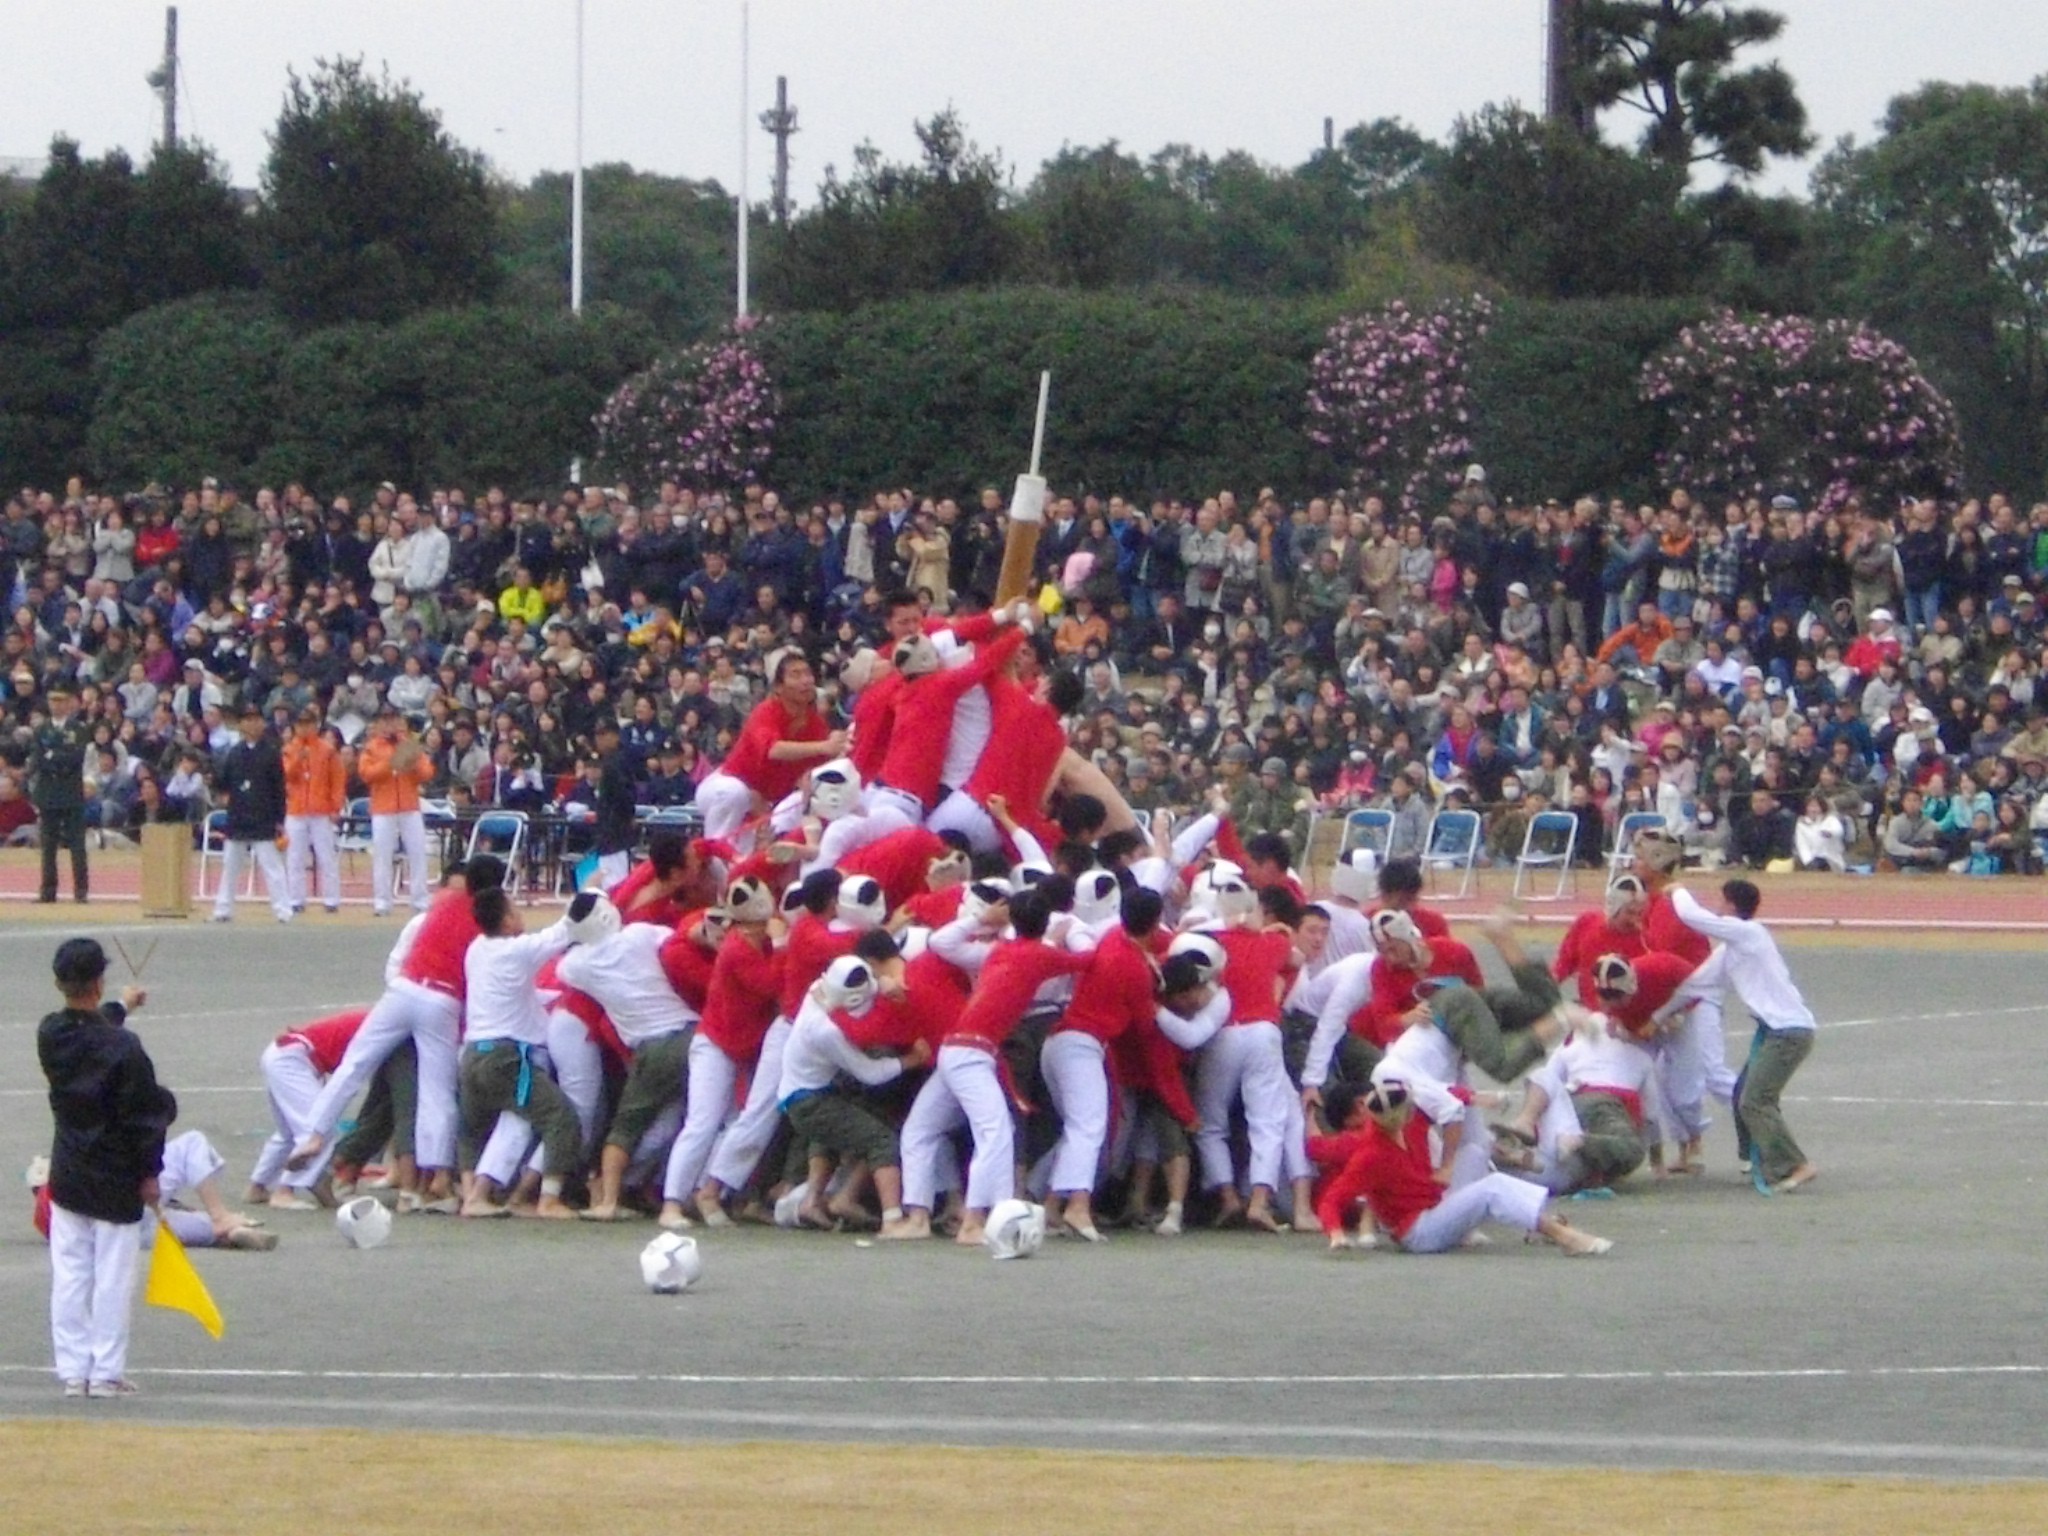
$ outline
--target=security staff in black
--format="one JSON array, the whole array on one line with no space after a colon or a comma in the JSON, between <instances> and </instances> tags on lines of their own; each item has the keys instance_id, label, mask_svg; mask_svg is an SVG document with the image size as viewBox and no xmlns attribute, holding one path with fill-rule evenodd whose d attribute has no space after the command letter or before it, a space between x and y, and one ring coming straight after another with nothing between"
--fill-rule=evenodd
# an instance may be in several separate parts
<instances>
[{"instance_id":1,"label":"security staff in black","mask_svg":"<svg viewBox=\"0 0 2048 1536\"><path fill-rule=\"evenodd\" d=\"M32 799L38 814L42 869L39 901L52 904L57 900L59 848L70 849L74 898L81 903L88 899L88 873L86 845L84 767L91 740L86 726L76 713L77 698L68 684L57 683L47 691L49 718L36 728L31 738Z\"/></svg>"}]
</instances>

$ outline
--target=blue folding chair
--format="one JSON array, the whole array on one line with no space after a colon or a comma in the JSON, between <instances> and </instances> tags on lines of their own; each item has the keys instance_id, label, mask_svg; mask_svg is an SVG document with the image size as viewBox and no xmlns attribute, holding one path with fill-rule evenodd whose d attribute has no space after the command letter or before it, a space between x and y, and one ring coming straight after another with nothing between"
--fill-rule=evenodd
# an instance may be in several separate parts
<instances>
[{"instance_id":1,"label":"blue folding chair","mask_svg":"<svg viewBox=\"0 0 2048 1536\"><path fill-rule=\"evenodd\" d=\"M1447 809L1437 811L1431 822L1420 861L1424 871L1433 879L1436 871L1457 871L1461 875L1455 897L1461 899L1468 894L1481 840L1481 818L1477 812L1469 809Z\"/></svg>"},{"instance_id":2,"label":"blue folding chair","mask_svg":"<svg viewBox=\"0 0 2048 1536\"><path fill-rule=\"evenodd\" d=\"M1384 862L1388 855L1394 818L1392 811L1382 808L1366 808L1353 811L1346 818L1338 852L1339 859L1357 848L1369 848Z\"/></svg>"},{"instance_id":3,"label":"blue folding chair","mask_svg":"<svg viewBox=\"0 0 2048 1536\"><path fill-rule=\"evenodd\" d=\"M1512 891L1516 899L1524 898L1523 881L1530 873L1554 868L1557 872L1556 887L1547 894L1530 893L1526 900L1562 900L1573 873L1573 859L1579 827L1578 817L1565 811L1545 811L1529 818L1522 848L1516 859Z\"/></svg>"}]
</instances>

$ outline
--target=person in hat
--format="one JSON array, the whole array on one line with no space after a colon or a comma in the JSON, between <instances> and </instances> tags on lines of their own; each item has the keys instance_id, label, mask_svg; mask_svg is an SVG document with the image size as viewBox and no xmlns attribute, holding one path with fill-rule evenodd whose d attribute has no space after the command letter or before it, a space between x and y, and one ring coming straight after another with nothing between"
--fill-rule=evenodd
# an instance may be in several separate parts
<instances>
[{"instance_id":1,"label":"person in hat","mask_svg":"<svg viewBox=\"0 0 2048 1536\"><path fill-rule=\"evenodd\" d=\"M377 916L389 915L393 903L394 863L402 848L411 903L415 913L427 910L429 893L427 840L419 790L434 777L434 765L398 710L387 702L380 710L359 754L357 771L370 790L373 911Z\"/></svg>"},{"instance_id":2,"label":"person in hat","mask_svg":"<svg viewBox=\"0 0 2048 1536\"><path fill-rule=\"evenodd\" d=\"M88 867L86 846L84 769L91 741L88 725L77 715L77 697L69 683L60 679L47 690L48 717L35 728L30 738L31 796L38 816L41 863L40 901L47 904L56 902L58 854L60 847L70 851L74 900L83 904L88 898Z\"/></svg>"},{"instance_id":3,"label":"person in hat","mask_svg":"<svg viewBox=\"0 0 2048 1536\"><path fill-rule=\"evenodd\" d=\"M236 889L245 861L253 859L262 876L265 892L278 923L291 923L294 913L287 876L278 848L287 817L287 792L284 766L276 743L268 734L261 711L253 704L245 705L238 715L239 740L227 751L219 773L219 786L226 799L222 867L211 918L215 923L231 922Z\"/></svg>"},{"instance_id":4,"label":"person in hat","mask_svg":"<svg viewBox=\"0 0 2048 1536\"><path fill-rule=\"evenodd\" d=\"M56 1373L66 1397L117 1397L135 1391L124 1375L144 1211L159 1204L166 1135L178 1112L175 1097L157 1082L154 1066L139 1038L123 1027L128 1012L143 1005L145 993L131 985L116 1003L103 1000L106 953L94 939L73 938L58 947L52 969L64 1006L40 1021L36 1045L56 1126L49 1173L52 1342Z\"/></svg>"}]
</instances>

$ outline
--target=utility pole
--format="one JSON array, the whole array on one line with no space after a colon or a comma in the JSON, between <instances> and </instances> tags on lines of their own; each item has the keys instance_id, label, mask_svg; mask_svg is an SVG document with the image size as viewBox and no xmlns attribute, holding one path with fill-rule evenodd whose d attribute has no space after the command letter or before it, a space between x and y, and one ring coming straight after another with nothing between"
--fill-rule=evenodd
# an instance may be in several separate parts
<instances>
[{"instance_id":1,"label":"utility pole","mask_svg":"<svg viewBox=\"0 0 2048 1536\"><path fill-rule=\"evenodd\" d=\"M1584 61L1585 43L1581 0L1547 0L1548 7L1545 114L1549 120L1566 124L1582 135L1590 136L1594 126L1577 87L1577 74Z\"/></svg>"},{"instance_id":2,"label":"utility pole","mask_svg":"<svg viewBox=\"0 0 2048 1536\"><path fill-rule=\"evenodd\" d=\"M1323 121L1323 147L1326 152L1332 152L1335 147L1334 118L1326 116Z\"/></svg>"},{"instance_id":3,"label":"utility pole","mask_svg":"<svg viewBox=\"0 0 2048 1536\"><path fill-rule=\"evenodd\" d=\"M569 299L572 313L580 315L583 303L584 273L584 9L583 0L577 0L575 10L574 83L574 159L571 193L571 262Z\"/></svg>"},{"instance_id":4,"label":"utility pole","mask_svg":"<svg viewBox=\"0 0 2048 1536\"><path fill-rule=\"evenodd\" d=\"M761 125L776 142L776 149L771 206L772 214L777 227L787 227L790 211L788 184L789 163L788 140L798 131L796 111L788 106L786 77L778 75L776 85L776 106L762 113L760 119Z\"/></svg>"},{"instance_id":5,"label":"utility pole","mask_svg":"<svg viewBox=\"0 0 2048 1536\"><path fill-rule=\"evenodd\" d=\"M160 95L162 103L162 146L173 150L177 144L177 130L178 14L175 5L166 9L164 53L159 66L145 77L146 83Z\"/></svg>"}]
</instances>

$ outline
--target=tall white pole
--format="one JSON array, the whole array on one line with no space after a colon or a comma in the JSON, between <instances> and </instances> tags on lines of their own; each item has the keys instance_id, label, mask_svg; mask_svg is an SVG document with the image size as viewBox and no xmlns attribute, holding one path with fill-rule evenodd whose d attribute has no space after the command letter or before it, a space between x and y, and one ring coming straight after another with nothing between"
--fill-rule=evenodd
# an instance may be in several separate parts
<instances>
[{"instance_id":1,"label":"tall white pole","mask_svg":"<svg viewBox=\"0 0 2048 1536\"><path fill-rule=\"evenodd\" d=\"M583 0L576 0L575 21L574 160L572 178L570 304L573 313L580 314L583 303L584 273L584 5Z\"/></svg>"},{"instance_id":2,"label":"tall white pole","mask_svg":"<svg viewBox=\"0 0 2048 1536\"><path fill-rule=\"evenodd\" d=\"M741 320L747 317L749 310L749 227L748 210L749 164L748 145L752 126L748 77L750 61L750 0L742 0L742 37L740 83L740 160L737 202L737 276L736 313Z\"/></svg>"}]
</instances>

